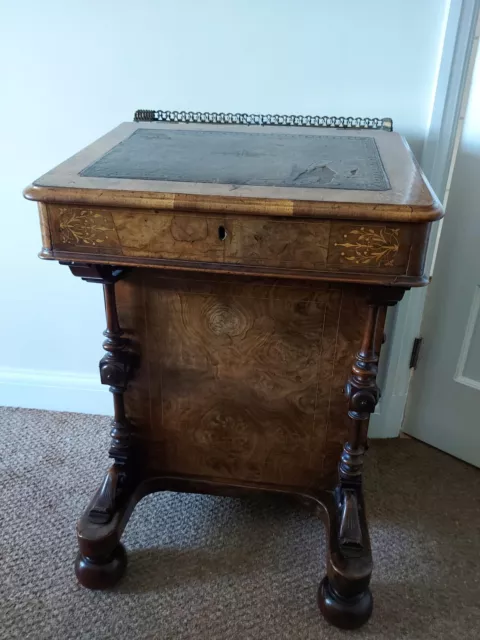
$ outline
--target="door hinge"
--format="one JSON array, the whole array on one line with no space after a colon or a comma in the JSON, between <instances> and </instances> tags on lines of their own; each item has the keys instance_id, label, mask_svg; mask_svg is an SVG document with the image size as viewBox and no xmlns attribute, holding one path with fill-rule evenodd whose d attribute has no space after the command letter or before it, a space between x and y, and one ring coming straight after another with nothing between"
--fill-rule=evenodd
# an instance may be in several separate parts
<instances>
[{"instance_id":1,"label":"door hinge","mask_svg":"<svg viewBox=\"0 0 480 640\"><path fill-rule=\"evenodd\" d=\"M419 356L420 350L423 340L420 336L414 339L410 360L409 368L415 370L417 367Z\"/></svg>"}]
</instances>

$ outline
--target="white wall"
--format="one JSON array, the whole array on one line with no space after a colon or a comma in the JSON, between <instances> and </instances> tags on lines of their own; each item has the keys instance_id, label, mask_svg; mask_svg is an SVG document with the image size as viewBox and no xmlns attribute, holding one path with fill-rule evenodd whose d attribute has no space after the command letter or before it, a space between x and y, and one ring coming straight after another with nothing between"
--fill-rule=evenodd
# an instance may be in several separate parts
<instances>
[{"instance_id":1,"label":"white wall","mask_svg":"<svg viewBox=\"0 0 480 640\"><path fill-rule=\"evenodd\" d=\"M35 205L22 199L21 190L31 181L120 122L131 119L136 108L160 108L196 110L393 117L395 129L407 136L418 153L428 126L443 33L446 0L363 0L282 0L206 1L120 0L78 0L74 2L18 0L0 8L0 125L1 129L0 180L2 234L0 298L1 302L0 403L44 408L110 412L110 401L96 380L104 324L101 288L72 277L66 267L36 259L41 244Z\"/></svg>"}]
</instances>

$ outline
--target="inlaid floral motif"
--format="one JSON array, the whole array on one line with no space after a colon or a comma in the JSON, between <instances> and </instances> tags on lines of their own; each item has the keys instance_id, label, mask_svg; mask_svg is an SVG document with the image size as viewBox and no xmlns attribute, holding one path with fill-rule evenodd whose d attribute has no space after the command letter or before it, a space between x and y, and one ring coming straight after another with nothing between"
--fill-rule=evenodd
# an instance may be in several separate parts
<instances>
[{"instance_id":1,"label":"inlaid floral motif","mask_svg":"<svg viewBox=\"0 0 480 640\"><path fill-rule=\"evenodd\" d=\"M107 223L104 216L100 213L87 210L74 211L67 209L61 209L59 213L59 229L62 242L66 244L82 244L92 246L106 244L112 231L112 226Z\"/></svg>"},{"instance_id":2,"label":"inlaid floral motif","mask_svg":"<svg viewBox=\"0 0 480 640\"><path fill-rule=\"evenodd\" d=\"M350 230L344 236L345 242L334 244L345 249L341 254L343 259L356 264L363 265L372 264L372 265L389 267L394 266L394 260L400 247L399 234L400 230L398 229L384 227L375 229L363 227Z\"/></svg>"}]
</instances>

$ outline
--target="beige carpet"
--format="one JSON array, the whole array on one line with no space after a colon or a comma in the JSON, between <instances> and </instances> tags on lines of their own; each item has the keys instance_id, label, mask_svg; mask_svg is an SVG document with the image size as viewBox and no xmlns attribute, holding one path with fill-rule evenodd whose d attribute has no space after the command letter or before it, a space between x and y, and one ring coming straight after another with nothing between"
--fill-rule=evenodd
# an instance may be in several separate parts
<instances>
[{"instance_id":1,"label":"beige carpet","mask_svg":"<svg viewBox=\"0 0 480 640\"><path fill-rule=\"evenodd\" d=\"M0 410L0 637L4 639L89 638L103 639L314 640L345 638L351 635L326 625L316 607L316 587L324 571L324 535L322 524L303 510L279 501L236 499L163 494L148 497L138 505L123 537L129 554L129 569L121 584L112 592L89 592L76 585L72 568L76 551L75 522L107 467L108 418L5 408ZM368 453L367 500L375 565L372 586L375 602L374 614L367 626L353 635L367 639L480 639L480 472L418 442L407 440L375 442Z\"/></svg>"}]
</instances>

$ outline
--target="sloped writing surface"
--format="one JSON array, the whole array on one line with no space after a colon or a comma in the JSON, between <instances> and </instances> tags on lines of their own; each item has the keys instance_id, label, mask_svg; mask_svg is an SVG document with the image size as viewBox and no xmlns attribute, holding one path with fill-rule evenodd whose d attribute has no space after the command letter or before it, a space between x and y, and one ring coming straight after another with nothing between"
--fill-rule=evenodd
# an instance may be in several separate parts
<instances>
[{"instance_id":1,"label":"sloped writing surface","mask_svg":"<svg viewBox=\"0 0 480 640\"><path fill-rule=\"evenodd\" d=\"M298 187L382 191L391 189L374 137L362 136L331 136L300 134L269 134L242 132L138 128L133 134L110 150L102 157L80 172L83 177L153 180L163 181L282 187Z\"/></svg>"}]
</instances>

